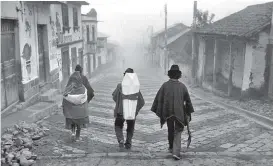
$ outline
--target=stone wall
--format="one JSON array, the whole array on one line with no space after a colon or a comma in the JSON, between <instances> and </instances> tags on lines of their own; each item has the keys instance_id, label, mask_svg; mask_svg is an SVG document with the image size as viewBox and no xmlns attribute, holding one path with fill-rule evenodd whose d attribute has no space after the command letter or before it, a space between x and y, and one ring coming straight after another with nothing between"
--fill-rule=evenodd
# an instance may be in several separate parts
<instances>
[{"instance_id":1,"label":"stone wall","mask_svg":"<svg viewBox=\"0 0 273 166\"><path fill-rule=\"evenodd\" d=\"M26 84L31 81L38 78L39 74L38 70L39 64L37 34L37 23L38 17L37 8L33 3L25 2L20 4L19 8L24 11L23 13L18 15L19 28L20 52L21 60L22 82L24 84Z\"/></svg>"}]
</instances>

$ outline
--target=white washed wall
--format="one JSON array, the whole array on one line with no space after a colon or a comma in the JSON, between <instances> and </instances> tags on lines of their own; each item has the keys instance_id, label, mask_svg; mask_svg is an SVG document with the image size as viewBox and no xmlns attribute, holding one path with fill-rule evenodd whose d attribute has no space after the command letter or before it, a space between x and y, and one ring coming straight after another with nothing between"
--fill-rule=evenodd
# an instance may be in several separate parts
<instances>
[{"instance_id":1,"label":"white washed wall","mask_svg":"<svg viewBox=\"0 0 273 166\"><path fill-rule=\"evenodd\" d=\"M21 61L22 79L22 83L24 84L28 82L37 78L38 76L38 72L39 60L38 53L37 48L38 50L37 39L37 7L30 3L24 2L20 8L25 9L25 10L24 14L20 14L18 19L19 25L19 30L20 50ZM27 57L29 53L28 52L26 48L29 46L31 48L30 55L31 55L30 60L30 66L31 66L30 70L27 70L27 66L26 63L28 60L24 57Z\"/></svg>"}]
</instances>

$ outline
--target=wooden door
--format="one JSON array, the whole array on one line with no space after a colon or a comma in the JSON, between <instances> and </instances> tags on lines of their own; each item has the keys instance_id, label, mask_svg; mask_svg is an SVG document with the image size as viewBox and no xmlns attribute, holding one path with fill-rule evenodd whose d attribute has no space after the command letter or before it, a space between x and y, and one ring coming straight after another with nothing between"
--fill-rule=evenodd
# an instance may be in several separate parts
<instances>
[{"instance_id":1,"label":"wooden door","mask_svg":"<svg viewBox=\"0 0 273 166\"><path fill-rule=\"evenodd\" d=\"M13 20L1 19L1 111L19 100L18 89L18 75L16 72L15 50L15 23Z\"/></svg>"},{"instance_id":2,"label":"wooden door","mask_svg":"<svg viewBox=\"0 0 273 166\"><path fill-rule=\"evenodd\" d=\"M39 62L39 79L40 83L44 84L46 80L45 63L45 57L44 44L43 40L44 41L43 35L44 31L44 27L43 25L39 25L37 26L38 38L38 46Z\"/></svg>"},{"instance_id":3,"label":"wooden door","mask_svg":"<svg viewBox=\"0 0 273 166\"><path fill-rule=\"evenodd\" d=\"M76 47L72 47L74 48L71 48L71 52L72 66L72 70L74 71L77 64L78 59L77 56L77 52Z\"/></svg>"},{"instance_id":4,"label":"wooden door","mask_svg":"<svg viewBox=\"0 0 273 166\"><path fill-rule=\"evenodd\" d=\"M70 76L70 67L69 52L69 47L65 47L61 49L62 55L62 78L63 76L62 85L62 89L63 91L67 83Z\"/></svg>"}]
</instances>

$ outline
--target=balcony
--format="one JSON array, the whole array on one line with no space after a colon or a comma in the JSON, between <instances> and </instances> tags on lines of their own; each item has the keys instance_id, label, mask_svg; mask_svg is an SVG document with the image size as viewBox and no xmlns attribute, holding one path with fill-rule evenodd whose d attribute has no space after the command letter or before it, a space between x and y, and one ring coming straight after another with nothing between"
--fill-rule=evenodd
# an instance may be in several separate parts
<instances>
[{"instance_id":1,"label":"balcony","mask_svg":"<svg viewBox=\"0 0 273 166\"><path fill-rule=\"evenodd\" d=\"M96 52L96 44L86 44L86 48L85 46L87 53L95 54Z\"/></svg>"}]
</instances>

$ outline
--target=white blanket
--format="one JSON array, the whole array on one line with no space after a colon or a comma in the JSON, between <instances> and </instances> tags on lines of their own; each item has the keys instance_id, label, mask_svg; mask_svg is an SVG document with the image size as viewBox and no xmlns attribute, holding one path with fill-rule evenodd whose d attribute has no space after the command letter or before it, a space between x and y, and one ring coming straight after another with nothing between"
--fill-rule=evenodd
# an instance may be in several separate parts
<instances>
[{"instance_id":1,"label":"white blanket","mask_svg":"<svg viewBox=\"0 0 273 166\"><path fill-rule=\"evenodd\" d=\"M64 98L68 101L74 104L79 105L85 103L87 100L87 90L85 87L85 92L84 94L72 95L69 94L65 97Z\"/></svg>"}]
</instances>

